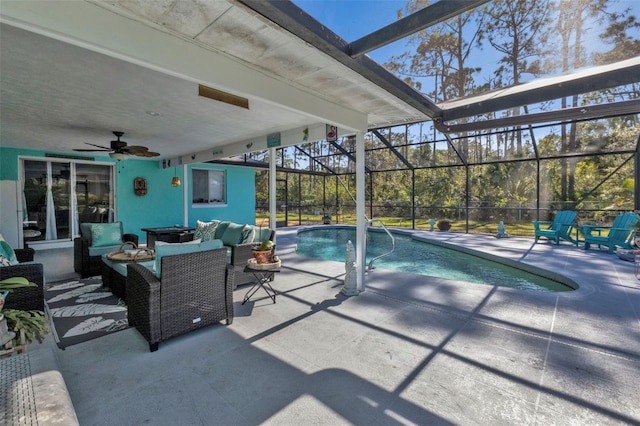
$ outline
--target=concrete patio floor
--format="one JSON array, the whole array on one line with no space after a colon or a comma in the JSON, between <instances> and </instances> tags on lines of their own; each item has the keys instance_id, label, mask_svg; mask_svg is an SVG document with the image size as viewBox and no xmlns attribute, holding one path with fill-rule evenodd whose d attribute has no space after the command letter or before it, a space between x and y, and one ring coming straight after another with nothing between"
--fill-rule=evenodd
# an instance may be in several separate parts
<instances>
[{"instance_id":1,"label":"concrete patio floor","mask_svg":"<svg viewBox=\"0 0 640 426\"><path fill-rule=\"evenodd\" d=\"M161 343L158 351L150 354L147 343L134 328L60 350L49 338L43 346L52 346L81 425L153 425L360 424L530 424L640 424L640 281L635 278L632 264L604 252L542 242L534 245L532 238L497 239L489 235L422 232L427 237L494 254L562 274L580 285L579 290L559 293L541 293L446 280L377 269L367 274L367 290L356 297L340 295L345 264L302 258L295 253L296 228L278 229L278 251L284 266L272 285L279 292L275 304L260 290L248 304L240 305L248 286L235 290L235 318L232 326L217 325Z\"/></svg>"}]
</instances>

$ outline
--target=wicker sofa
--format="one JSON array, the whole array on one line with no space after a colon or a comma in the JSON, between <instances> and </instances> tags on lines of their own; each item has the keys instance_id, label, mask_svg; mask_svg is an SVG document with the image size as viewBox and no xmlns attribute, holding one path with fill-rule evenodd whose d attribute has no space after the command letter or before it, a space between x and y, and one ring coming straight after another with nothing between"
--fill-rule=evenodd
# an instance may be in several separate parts
<instances>
[{"instance_id":1,"label":"wicker sofa","mask_svg":"<svg viewBox=\"0 0 640 426\"><path fill-rule=\"evenodd\" d=\"M96 223L80 223L80 236L74 239L74 268L75 272L80 274L82 278L101 274L101 256L105 254L119 249L124 242L131 242L138 245L138 234L124 234L122 231L122 222L114 222L114 224L119 224L120 228L121 240L115 244L103 246L95 246L93 243L92 233L91 229L92 225L105 225Z\"/></svg>"},{"instance_id":2,"label":"wicker sofa","mask_svg":"<svg viewBox=\"0 0 640 426\"><path fill-rule=\"evenodd\" d=\"M0 267L0 280L15 277L24 277L29 281L35 283L37 287L25 287L13 289L6 299L4 309L31 310L39 310L44 311L44 280L43 265L40 263L34 263L34 250L29 248L24 249L14 249L17 259L20 263L10 266Z\"/></svg>"},{"instance_id":3,"label":"wicker sofa","mask_svg":"<svg viewBox=\"0 0 640 426\"><path fill-rule=\"evenodd\" d=\"M141 264L127 264L126 296L128 308L128 320L130 325L134 326L148 342L150 351L157 351L160 342L224 320L230 325L233 321L233 290L228 278L226 249L221 248L182 254L161 256L159 279L153 271Z\"/></svg>"},{"instance_id":4,"label":"wicker sofa","mask_svg":"<svg viewBox=\"0 0 640 426\"><path fill-rule=\"evenodd\" d=\"M215 224L215 234L204 236L203 240L207 238L212 238L221 240L225 248L227 248L227 262L233 267L234 271L232 275L232 285L233 289L240 285L254 282L255 278L253 274L244 272L248 259L253 257L252 250L256 248L264 241L274 241L275 235L275 231L269 228L260 227L253 225L243 224L227 221L213 221ZM202 236L199 232L199 225L204 222L198 222L196 230L192 237L198 238ZM243 242L249 234L248 242Z\"/></svg>"}]
</instances>

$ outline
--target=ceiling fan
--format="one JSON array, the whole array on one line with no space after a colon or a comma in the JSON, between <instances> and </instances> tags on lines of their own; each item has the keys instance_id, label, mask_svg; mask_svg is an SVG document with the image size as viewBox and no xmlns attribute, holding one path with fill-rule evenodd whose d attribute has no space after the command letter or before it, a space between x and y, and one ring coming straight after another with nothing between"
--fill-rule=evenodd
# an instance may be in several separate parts
<instances>
[{"instance_id":1,"label":"ceiling fan","mask_svg":"<svg viewBox=\"0 0 640 426\"><path fill-rule=\"evenodd\" d=\"M110 157L117 160L126 160L130 155L141 157L153 157L161 155L156 152L149 151L147 147L141 146L128 146L127 142L119 140L125 133L121 131L113 131L113 133L117 139L110 142L110 148L103 146L90 143L85 144L93 146L101 149L73 149L77 152L109 152Z\"/></svg>"}]
</instances>

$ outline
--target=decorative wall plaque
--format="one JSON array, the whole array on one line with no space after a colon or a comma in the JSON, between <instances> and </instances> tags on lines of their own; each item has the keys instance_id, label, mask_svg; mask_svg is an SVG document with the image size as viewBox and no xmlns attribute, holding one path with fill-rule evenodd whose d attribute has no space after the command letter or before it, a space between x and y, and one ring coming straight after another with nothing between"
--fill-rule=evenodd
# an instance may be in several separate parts
<instances>
[{"instance_id":1,"label":"decorative wall plaque","mask_svg":"<svg viewBox=\"0 0 640 426\"><path fill-rule=\"evenodd\" d=\"M141 177L138 177L134 179L134 191L136 195L141 196L142 196L146 195L147 191L147 183L146 179Z\"/></svg>"}]
</instances>

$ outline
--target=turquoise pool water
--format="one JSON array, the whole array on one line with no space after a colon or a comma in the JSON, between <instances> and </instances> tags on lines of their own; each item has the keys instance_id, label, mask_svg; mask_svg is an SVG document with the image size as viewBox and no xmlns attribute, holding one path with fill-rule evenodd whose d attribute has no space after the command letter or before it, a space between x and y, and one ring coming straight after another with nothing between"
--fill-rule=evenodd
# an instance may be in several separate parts
<instances>
[{"instance_id":1,"label":"turquoise pool water","mask_svg":"<svg viewBox=\"0 0 640 426\"><path fill-rule=\"evenodd\" d=\"M454 250L415 240L404 234L394 233L396 248L394 253L375 262L374 267L462 281L479 284L494 285L534 291L550 292L569 291L574 289L561 283L512 267ZM345 261L346 243L350 240L355 245L356 237L355 228L328 227L326 228L313 228L299 231L297 237L297 253L306 257L337 261ZM389 250L390 246L389 236L384 233L374 231L368 233L367 261Z\"/></svg>"}]
</instances>

